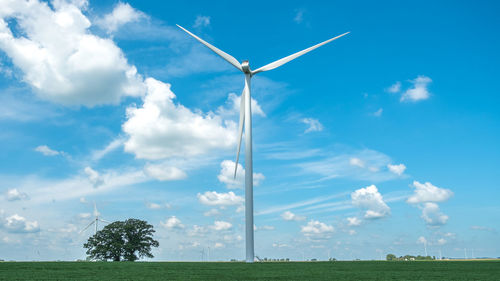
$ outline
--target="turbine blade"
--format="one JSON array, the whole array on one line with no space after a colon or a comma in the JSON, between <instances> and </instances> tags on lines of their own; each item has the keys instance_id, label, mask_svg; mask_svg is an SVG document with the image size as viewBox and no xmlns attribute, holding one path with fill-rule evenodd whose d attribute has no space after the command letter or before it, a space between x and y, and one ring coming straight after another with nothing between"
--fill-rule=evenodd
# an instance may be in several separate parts
<instances>
[{"instance_id":1,"label":"turbine blade","mask_svg":"<svg viewBox=\"0 0 500 281\"><path fill-rule=\"evenodd\" d=\"M244 110L245 112L245 101L246 87L241 94L240 109L240 117L239 122L238 137L237 157L236 158L235 167L234 178L236 178L238 164L240 153L241 144L243 131L243 127L245 118Z\"/></svg>"},{"instance_id":2,"label":"turbine blade","mask_svg":"<svg viewBox=\"0 0 500 281\"><path fill-rule=\"evenodd\" d=\"M319 47L350 33L351 32L347 32L345 33L337 36L315 45L306 49L293 54L281 59L266 65L253 71L252 70L252 75L257 73L274 69L284 64L313 50Z\"/></svg>"},{"instance_id":3,"label":"turbine blade","mask_svg":"<svg viewBox=\"0 0 500 281\"><path fill-rule=\"evenodd\" d=\"M235 58L219 49L205 41L181 26L177 24L177 26L187 33L206 46L221 57L234 66L241 71L243 71L240 63Z\"/></svg>"},{"instance_id":4,"label":"turbine blade","mask_svg":"<svg viewBox=\"0 0 500 281\"><path fill-rule=\"evenodd\" d=\"M99 218L99 221L103 222L108 224L112 222Z\"/></svg>"},{"instance_id":5,"label":"turbine blade","mask_svg":"<svg viewBox=\"0 0 500 281\"><path fill-rule=\"evenodd\" d=\"M84 229L83 229L78 233L80 234L87 229L93 224L96 222L94 221L91 222L91 223L87 225Z\"/></svg>"}]
</instances>

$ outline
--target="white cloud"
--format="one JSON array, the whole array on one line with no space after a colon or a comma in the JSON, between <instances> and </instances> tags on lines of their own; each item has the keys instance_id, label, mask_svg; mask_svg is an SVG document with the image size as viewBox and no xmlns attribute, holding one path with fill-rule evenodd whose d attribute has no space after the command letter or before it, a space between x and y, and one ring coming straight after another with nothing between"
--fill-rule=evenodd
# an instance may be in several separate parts
<instances>
[{"instance_id":1,"label":"white cloud","mask_svg":"<svg viewBox=\"0 0 500 281\"><path fill-rule=\"evenodd\" d=\"M217 176L220 182L225 183L227 188L231 189L238 188L243 188L245 179L245 170L241 164L238 164L238 168L237 173L235 179L234 176L235 162L229 160L225 160L221 162L221 169L219 175ZM258 173L253 173L253 182L254 186L258 186L265 178L264 174Z\"/></svg>"},{"instance_id":2,"label":"white cloud","mask_svg":"<svg viewBox=\"0 0 500 281\"><path fill-rule=\"evenodd\" d=\"M254 225L254 231L270 231L276 229L274 228L276 227L267 225L256 227L258 226Z\"/></svg>"},{"instance_id":3,"label":"white cloud","mask_svg":"<svg viewBox=\"0 0 500 281\"><path fill-rule=\"evenodd\" d=\"M223 206L240 205L244 203L244 198L240 196L235 195L234 192L222 193L218 193L215 191L208 191L203 194L198 193L197 197L198 197L199 202L205 205L214 206Z\"/></svg>"},{"instance_id":4,"label":"white cloud","mask_svg":"<svg viewBox=\"0 0 500 281\"><path fill-rule=\"evenodd\" d=\"M225 246L223 243L217 242L214 244L214 247L215 249L220 248L224 248Z\"/></svg>"},{"instance_id":5,"label":"white cloud","mask_svg":"<svg viewBox=\"0 0 500 281\"><path fill-rule=\"evenodd\" d=\"M437 240L437 245L443 245L447 243L447 240L443 238L441 238Z\"/></svg>"},{"instance_id":6,"label":"white cloud","mask_svg":"<svg viewBox=\"0 0 500 281\"><path fill-rule=\"evenodd\" d=\"M61 152L50 149L47 145L42 145L35 148L35 151L39 152L46 156L53 156L61 154Z\"/></svg>"},{"instance_id":7,"label":"white cloud","mask_svg":"<svg viewBox=\"0 0 500 281\"><path fill-rule=\"evenodd\" d=\"M28 233L39 232L40 230L39 225L37 221L29 221L24 218L24 217L17 215L19 214L15 214L13 215L5 218L1 218L0 225L4 227L8 232L17 233Z\"/></svg>"},{"instance_id":8,"label":"white cloud","mask_svg":"<svg viewBox=\"0 0 500 281\"><path fill-rule=\"evenodd\" d=\"M348 226L357 226L361 225L361 221L362 222L359 218L355 217L348 217L347 220L348 222Z\"/></svg>"},{"instance_id":9,"label":"white cloud","mask_svg":"<svg viewBox=\"0 0 500 281\"><path fill-rule=\"evenodd\" d=\"M163 204L156 203L152 202L147 202L146 205L147 208L150 209L155 210L162 209L167 208L165 209L170 209L171 207L171 205L167 203Z\"/></svg>"},{"instance_id":10,"label":"white cloud","mask_svg":"<svg viewBox=\"0 0 500 281\"><path fill-rule=\"evenodd\" d=\"M309 236L323 237L327 237L334 231L334 227L321 222L315 220L311 220L305 226L301 226L301 231L304 235Z\"/></svg>"},{"instance_id":11,"label":"white cloud","mask_svg":"<svg viewBox=\"0 0 500 281\"><path fill-rule=\"evenodd\" d=\"M176 167L160 165L147 164L144 169L146 174L160 181L165 181L178 180L185 179L187 176L185 172Z\"/></svg>"},{"instance_id":12,"label":"white cloud","mask_svg":"<svg viewBox=\"0 0 500 281\"><path fill-rule=\"evenodd\" d=\"M216 216L220 215L220 214L219 210L218 210L214 208L212 209L211 209L208 211L204 212L204 216Z\"/></svg>"},{"instance_id":13,"label":"white cloud","mask_svg":"<svg viewBox=\"0 0 500 281\"><path fill-rule=\"evenodd\" d=\"M96 188L104 184L104 180L97 171L93 170L91 167L87 167L84 169L84 173L87 175L88 179L93 186L95 188Z\"/></svg>"},{"instance_id":14,"label":"white cloud","mask_svg":"<svg viewBox=\"0 0 500 281\"><path fill-rule=\"evenodd\" d=\"M8 201L27 200L29 199L29 197L26 193L22 192L21 192L16 188L12 188L14 189L9 189L6 193L6 198Z\"/></svg>"},{"instance_id":15,"label":"white cloud","mask_svg":"<svg viewBox=\"0 0 500 281\"><path fill-rule=\"evenodd\" d=\"M123 145L124 139L120 138L119 138L112 140L106 147L100 150L93 151L92 155L92 159L93 161L97 161L101 159L108 154Z\"/></svg>"},{"instance_id":16,"label":"white cloud","mask_svg":"<svg viewBox=\"0 0 500 281\"><path fill-rule=\"evenodd\" d=\"M427 244L427 239L425 237L421 236L417 239L417 243L422 244Z\"/></svg>"},{"instance_id":17,"label":"white cloud","mask_svg":"<svg viewBox=\"0 0 500 281\"><path fill-rule=\"evenodd\" d=\"M272 247L279 248L281 248L290 247L290 246L284 243L274 243L273 242Z\"/></svg>"},{"instance_id":18,"label":"white cloud","mask_svg":"<svg viewBox=\"0 0 500 281\"><path fill-rule=\"evenodd\" d=\"M130 6L128 3L118 2L111 13L105 15L103 18L96 21L97 25L104 29L109 33L115 32L119 27L128 23L132 22L136 22L143 18L147 16L140 11L137 10Z\"/></svg>"},{"instance_id":19,"label":"white cloud","mask_svg":"<svg viewBox=\"0 0 500 281\"><path fill-rule=\"evenodd\" d=\"M192 229L191 229L187 232L188 236L203 236L207 231L207 229L205 227L196 225L193 225Z\"/></svg>"},{"instance_id":20,"label":"white cloud","mask_svg":"<svg viewBox=\"0 0 500 281\"><path fill-rule=\"evenodd\" d=\"M176 216L172 216L168 218L167 219L165 222L160 222L160 224L168 229L183 229L184 227L183 223L182 225L180 218L179 220Z\"/></svg>"},{"instance_id":21,"label":"white cloud","mask_svg":"<svg viewBox=\"0 0 500 281\"><path fill-rule=\"evenodd\" d=\"M422 213L422 217L428 226L440 226L446 224L447 221L449 217L441 212L440 211L438 204L429 202L423 204Z\"/></svg>"},{"instance_id":22,"label":"white cloud","mask_svg":"<svg viewBox=\"0 0 500 281\"><path fill-rule=\"evenodd\" d=\"M432 81L429 77L423 76L419 76L415 79L410 81L413 83L413 87L410 88L406 90L403 94L400 99L400 101L407 101L416 102L422 100L428 99L430 95L430 94L427 88L429 83L433 82Z\"/></svg>"},{"instance_id":23,"label":"white cloud","mask_svg":"<svg viewBox=\"0 0 500 281\"><path fill-rule=\"evenodd\" d=\"M293 19L295 23L299 24L303 22L304 18L304 12L305 14L304 10L300 9L299 8L296 12L294 19Z\"/></svg>"},{"instance_id":24,"label":"white cloud","mask_svg":"<svg viewBox=\"0 0 500 281\"><path fill-rule=\"evenodd\" d=\"M401 176L404 172L406 170L406 166L403 164L394 165L388 164L387 166L390 172L391 172L399 176Z\"/></svg>"},{"instance_id":25,"label":"white cloud","mask_svg":"<svg viewBox=\"0 0 500 281\"><path fill-rule=\"evenodd\" d=\"M228 222L224 221L215 221L213 226L211 226L211 228L217 231L228 230L232 228L232 224Z\"/></svg>"},{"instance_id":26,"label":"white cloud","mask_svg":"<svg viewBox=\"0 0 500 281\"><path fill-rule=\"evenodd\" d=\"M170 89L170 85L151 78L146 79L147 94L144 98L143 106L138 108L134 106L127 108L127 120L122 126L123 130L129 137L125 143L125 151L134 153L137 158L150 159L160 159L165 158L195 156L210 153L218 149L233 149L236 144L236 124L232 121L223 121L221 117L212 113L204 114L200 112L193 112L180 104L176 104L172 101L176 96Z\"/></svg>"},{"instance_id":27,"label":"white cloud","mask_svg":"<svg viewBox=\"0 0 500 281\"><path fill-rule=\"evenodd\" d=\"M358 158L353 157L353 158L350 159L349 162L350 165L355 166L362 168L366 167L365 166L365 165L364 161Z\"/></svg>"},{"instance_id":28,"label":"white cloud","mask_svg":"<svg viewBox=\"0 0 500 281\"><path fill-rule=\"evenodd\" d=\"M309 126L304 132L305 133L320 131L324 130L323 129L323 126L319 121L318 119L310 118L304 118L300 120L303 123Z\"/></svg>"},{"instance_id":29,"label":"white cloud","mask_svg":"<svg viewBox=\"0 0 500 281\"><path fill-rule=\"evenodd\" d=\"M367 219L376 219L384 217L390 215L390 209L384 201L382 196L375 185L371 185L367 187L359 189L351 193L352 204L362 209L366 209L364 217Z\"/></svg>"},{"instance_id":30,"label":"white cloud","mask_svg":"<svg viewBox=\"0 0 500 281\"><path fill-rule=\"evenodd\" d=\"M378 110L373 113L373 114L375 117L379 117L382 116L383 110L383 108L379 108Z\"/></svg>"},{"instance_id":31,"label":"white cloud","mask_svg":"<svg viewBox=\"0 0 500 281\"><path fill-rule=\"evenodd\" d=\"M2 5L0 12L0 47L11 60L14 65L23 72L23 81L32 86L39 98L66 105L78 105L93 106L103 104L116 104L125 96L141 96L144 91L142 77L138 75L135 67L129 65L123 53L112 40L98 37L92 34L89 30L91 23L82 12L81 6L61 1L54 1L50 7L46 2L35 1L8 1ZM12 25L6 23L14 20L18 24ZM17 26L15 31L11 30L12 26Z\"/></svg>"},{"instance_id":32,"label":"white cloud","mask_svg":"<svg viewBox=\"0 0 500 281\"><path fill-rule=\"evenodd\" d=\"M301 221L306 219L306 217L304 216L297 215L293 213L290 211L286 211L281 214L281 216L282 218L287 221Z\"/></svg>"},{"instance_id":33,"label":"white cloud","mask_svg":"<svg viewBox=\"0 0 500 281\"><path fill-rule=\"evenodd\" d=\"M82 213L78 214L78 217L82 219L86 219L91 217L92 214L90 213Z\"/></svg>"},{"instance_id":34,"label":"white cloud","mask_svg":"<svg viewBox=\"0 0 500 281\"><path fill-rule=\"evenodd\" d=\"M490 227L474 225L470 227L473 231L474 230L486 231L494 233L497 231L494 228Z\"/></svg>"},{"instance_id":35,"label":"white cloud","mask_svg":"<svg viewBox=\"0 0 500 281\"><path fill-rule=\"evenodd\" d=\"M386 90L390 93L399 93L401 90L401 82L398 81L392 85Z\"/></svg>"},{"instance_id":36,"label":"white cloud","mask_svg":"<svg viewBox=\"0 0 500 281\"><path fill-rule=\"evenodd\" d=\"M449 189L440 188L433 185L429 181L423 184L417 181L413 181L413 186L415 187L414 194L407 199L408 203L414 204L426 202L442 202L448 200L452 195L453 197L453 192Z\"/></svg>"},{"instance_id":37,"label":"white cloud","mask_svg":"<svg viewBox=\"0 0 500 281\"><path fill-rule=\"evenodd\" d=\"M299 163L297 165L307 172L318 174L323 176L322 180L326 180L334 178L339 178L343 177L378 182L398 178L396 175L388 171L386 166L392 162L391 158L384 154L374 150L364 149L365 150L353 151L348 151L344 153L326 157L322 159ZM326 150L323 154L330 154Z\"/></svg>"},{"instance_id":38,"label":"white cloud","mask_svg":"<svg viewBox=\"0 0 500 281\"><path fill-rule=\"evenodd\" d=\"M240 111L241 95L239 96L234 93L230 93L227 98L225 106L221 106L217 109L217 113L222 116L232 116L236 115L238 116L240 115ZM251 101L252 115L258 115L264 117L266 117L266 115L262 109L259 103L252 97L251 96Z\"/></svg>"},{"instance_id":39,"label":"white cloud","mask_svg":"<svg viewBox=\"0 0 500 281\"><path fill-rule=\"evenodd\" d=\"M193 27L197 28L200 27L205 27L209 25L210 25L210 18L211 17L207 16L198 15L195 20Z\"/></svg>"}]
</instances>

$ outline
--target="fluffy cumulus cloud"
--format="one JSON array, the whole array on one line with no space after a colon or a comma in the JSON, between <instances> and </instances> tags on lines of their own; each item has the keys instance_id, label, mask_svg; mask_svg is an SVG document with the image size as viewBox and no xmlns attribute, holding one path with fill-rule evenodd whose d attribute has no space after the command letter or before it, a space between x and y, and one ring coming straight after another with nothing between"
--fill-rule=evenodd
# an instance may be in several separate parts
<instances>
[{"instance_id":1,"label":"fluffy cumulus cloud","mask_svg":"<svg viewBox=\"0 0 500 281\"><path fill-rule=\"evenodd\" d=\"M422 244L427 244L427 239L425 237L421 236L417 239L417 243Z\"/></svg>"},{"instance_id":2,"label":"fluffy cumulus cloud","mask_svg":"<svg viewBox=\"0 0 500 281\"><path fill-rule=\"evenodd\" d=\"M404 164L400 164L396 165L388 164L387 167L389 170L391 172L399 176L401 176L404 172L406 170L406 166Z\"/></svg>"},{"instance_id":3,"label":"fluffy cumulus cloud","mask_svg":"<svg viewBox=\"0 0 500 281\"><path fill-rule=\"evenodd\" d=\"M222 116L231 116L238 115L238 117L240 113L241 101L241 95L239 96L233 93L230 93L227 98L225 106L221 106L217 109L217 113ZM252 116L257 115L264 117L266 117L266 115L262 109L259 103L252 96L251 101Z\"/></svg>"},{"instance_id":4,"label":"fluffy cumulus cloud","mask_svg":"<svg viewBox=\"0 0 500 281\"><path fill-rule=\"evenodd\" d=\"M185 172L176 167L170 166L147 164L144 169L145 173L153 178L154 178L160 181L165 181L178 180L185 179L187 176Z\"/></svg>"},{"instance_id":5,"label":"fluffy cumulus cloud","mask_svg":"<svg viewBox=\"0 0 500 281\"><path fill-rule=\"evenodd\" d=\"M198 197L199 202L205 205L212 206L227 206L240 205L244 203L244 198L240 196L237 196L234 192L222 193L218 193L215 191L208 191L203 194L198 193L197 197Z\"/></svg>"},{"instance_id":6,"label":"fluffy cumulus cloud","mask_svg":"<svg viewBox=\"0 0 500 281\"><path fill-rule=\"evenodd\" d=\"M20 191L16 188L12 188L14 189L10 189L7 191L5 196L8 201L29 200L29 196L25 193Z\"/></svg>"},{"instance_id":7,"label":"fluffy cumulus cloud","mask_svg":"<svg viewBox=\"0 0 500 281\"><path fill-rule=\"evenodd\" d=\"M147 208L150 209L154 210L165 209L170 209L171 207L171 205L167 203L163 204L156 203L152 202L147 202L146 205Z\"/></svg>"},{"instance_id":8,"label":"fluffy cumulus cloud","mask_svg":"<svg viewBox=\"0 0 500 281\"><path fill-rule=\"evenodd\" d=\"M228 149L236 147L236 124L232 121L223 121L221 117L213 113L204 114L199 112L194 112L180 104L174 104L175 94L170 90L170 85L151 78L146 79L147 93L144 98L142 107L134 106L127 108L127 120L122 126L123 131L129 136L125 143L125 151L134 153L137 158L150 159L160 159L172 157L185 157L205 154L218 149Z\"/></svg>"},{"instance_id":9,"label":"fluffy cumulus cloud","mask_svg":"<svg viewBox=\"0 0 500 281\"><path fill-rule=\"evenodd\" d=\"M334 231L334 227L330 225L328 225L322 222L314 220L312 220L307 223L307 225L301 226L301 231L305 236L320 237L329 237Z\"/></svg>"},{"instance_id":10,"label":"fluffy cumulus cloud","mask_svg":"<svg viewBox=\"0 0 500 281\"><path fill-rule=\"evenodd\" d=\"M39 225L37 221L29 221L25 218L17 214L15 214L5 218L1 217L0 218L0 226L4 226L3 227L7 232L18 233L28 233L39 232L40 230Z\"/></svg>"},{"instance_id":11,"label":"fluffy cumulus cloud","mask_svg":"<svg viewBox=\"0 0 500 281\"><path fill-rule=\"evenodd\" d=\"M214 225L211 226L211 228L217 231L228 230L232 228L232 224L228 222L224 221L216 221L215 220Z\"/></svg>"},{"instance_id":12,"label":"fluffy cumulus cloud","mask_svg":"<svg viewBox=\"0 0 500 281\"><path fill-rule=\"evenodd\" d=\"M365 166L365 165L364 161L358 158L352 157L354 158L350 158L349 163L350 165L355 166L362 168L366 167Z\"/></svg>"},{"instance_id":13,"label":"fluffy cumulus cloud","mask_svg":"<svg viewBox=\"0 0 500 281\"><path fill-rule=\"evenodd\" d=\"M449 189L440 188L433 185L429 182L423 183L417 181L413 181L413 186L415 189L414 194L407 199L407 202L413 204L428 202L442 202L448 200L452 195L453 197L453 192Z\"/></svg>"},{"instance_id":14,"label":"fluffy cumulus cloud","mask_svg":"<svg viewBox=\"0 0 500 281\"><path fill-rule=\"evenodd\" d=\"M216 216L220 215L220 213L218 209L212 208L214 209L210 209L209 211L204 212L204 216Z\"/></svg>"},{"instance_id":15,"label":"fluffy cumulus cloud","mask_svg":"<svg viewBox=\"0 0 500 281\"><path fill-rule=\"evenodd\" d=\"M401 90L401 82L398 81L392 85L386 90L390 93L399 93Z\"/></svg>"},{"instance_id":16,"label":"fluffy cumulus cloud","mask_svg":"<svg viewBox=\"0 0 500 281\"><path fill-rule=\"evenodd\" d=\"M351 193L352 204L355 206L365 210L364 218L369 219L376 219L384 217L390 215L390 209L387 204L383 201L383 197L378 191L377 187L374 185L367 186L369 187L359 189Z\"/></svg>"},{"instance_id":17,"label":"fluffy cumulus cloud","mask_svg":"<svg viewBox=\"0 0 500 281\"><path fill-rule=\"evenodd\" d=\"M183 229L184 227L180 219L179 219L175 216L170 216L172 217L167 218L165 222L160 222L161 225L168 229Z\"/></svg>"},{"instance_id":18,"label":"fluffy cumulus cloud","mask_svg":"<svg viewBox=\"0 0 500 281\"><path fill-rule=\"evenodd\" d=\"M281 216L285 221L301 221L306 219L306 217L304 216L297 215L293 213L290 211L286 211L282 213Z\"/></svg>"},{"instance_id":19,"label":"fluffy cumulus cloud","mask_svg":"<svg viewBox=\"0 0 500 281\"><path fill-rule=\"evenodd\" d=\"M198 15L195 20L193 27L197 28L200 27L205 27L210 25L210 18L211 17L207 16Z\"/></svg>"},{"instance_id":20,"label":"fluffy cumulus cloud","mask_svg":"<svg viewBox=\"0 0 500 281\"><path fill-rule=\"evenodd\" d=\"M134 66L129 65L123 53L112 40L93 35L90 31L91 21L81 12L87 2L81 1L77 4L64 1L53 1L51 5L37 0L31 1L7 1L2 2L0 9L0 48L11 60L14 66L23 72L23 81L32 87L40 98L67 105L78 105L93 106L103 104L116 104L125 96L141 96L144 91L143 83Z\"/></svg>"},{"instance_id":21,"label":"fluffy cumulus cloud","mask_svg":"<svg viewBox=\"0 0 500 281\"><path fill-rule=\"evenodd\" d=\"M449 217L441 212L440 211L438 204L430 202L423 204L422 211L422 217L428 226L439 226L443 225L447 222Z\"/></svg>"},{"instance_id":22,"label":"fluffy cumulus cloud","mask_svg":"<svg viewBox=\"0 0 500 281\"><path fill-rule=\"evenodd\" d=\"M125 24L132 22L138 22L141 18L145 18L146 16L145 14L131 7L128 3L118 2L111 13L105 15L103 18L96 21L97 25L104 29L109 33L115 32L119 27Z\"/></svg>"},{"instance_id":23,"label":"fluffy cumulus cloud","mask_svg":"<svg viewBox=\"0 0 500 281\"><path fill-rule=\"evenodd\" d=\"M304 132L305 133L307 133L321 131L323 130L323 126L319 121L318 119L310 118L304 118L300 120L302 121L301 122L309 126L308 127Z\"/></svg>"},{"instance_id":24,"label":"fluffy cumulus cloud","mask_svg":"<svg viewBox=\"0 0 500 281\"><path fill-rule=\"evenodd\" d=\"M88 179L93 186L95 188L96 188L104 184L104 180L102 176L96 171L90 167L86 167L83 172L87 175Z\"/></svg>"},{"instance_id":25,"label":"fluffy cumulus cloud","mask_svg":"<svg viewBox=\"0 0 500 281\"><path fill-rule=\"evenodd\" d=\"M61 152L54 150L50 148L46 145L41 145L37 147L36 146L35 151L36 151L41 153L46 156L55 156L61 154Z\"/></svg>"},{"instance_id":26,"label":"fluffy cumulus cloud","mask_svg":"<svg viewBox=\"0 0 500 281\"><path fill-rule=\"evenodd\" d=\"M357 226L361 225L361 221L362 222L359 218L355 217L349 217L347 218L348 226Z\"/></svg>"},{"instance_id":27,"label":"fluffy cumulus cloud","mask_svg":"<svg viewBox=\"0 0 500 281\"><path fill-rule=\"evenodd\" d=\"M238 168L236 178L234 178L235 162L229 160L225 160L221 162L221 169L219 175L217 176L220 182L226 184L226 187L230 189L239 188L243 188L245 179L245 170L241 164L238 164ZM253 173L253 182L254 186L258 186L265 178L264 174L258 173Z\"/></svg>"},{"instance_id":28,"label":"fluffy cumulus cloud","mask_svg":"<svg viewBox=\"0 0 500 281\"><path fill-rule=\"evenodd\" d=\"M419 76L415 79L411 81L413 85L413 86L406 90L402 95L400 99L400 101L404 101L415 102L427 99L429 98L430 94L428 90L428 86L432 81L429 77L423 76Z\"/></svg>"}]
</instances>

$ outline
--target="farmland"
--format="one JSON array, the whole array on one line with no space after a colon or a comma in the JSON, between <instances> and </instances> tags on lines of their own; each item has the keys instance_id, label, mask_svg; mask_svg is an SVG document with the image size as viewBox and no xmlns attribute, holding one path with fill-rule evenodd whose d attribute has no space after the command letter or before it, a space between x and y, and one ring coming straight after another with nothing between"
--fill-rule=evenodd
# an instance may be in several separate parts
<instances>
[{"instance_id":1,"label":"farmland","mask_svg":"<svg viewBox=\"0 0 500 281\"><path fill-rule=\"evenodd\" d=\"M359 261L313 262L274 262L249 264L236 262L120 262L0 262L0 280L500 280L500 260L490 261L433 261L411 262Z\"/></svg>"}]
</instances>

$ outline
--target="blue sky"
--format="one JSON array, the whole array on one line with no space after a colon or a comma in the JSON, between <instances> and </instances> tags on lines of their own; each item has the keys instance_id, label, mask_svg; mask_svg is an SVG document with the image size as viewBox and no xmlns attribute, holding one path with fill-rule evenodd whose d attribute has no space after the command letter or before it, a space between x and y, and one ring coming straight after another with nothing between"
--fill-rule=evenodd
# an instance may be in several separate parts
<instances>
[{"instance_id":1,"label":"blue sky","mask_svg":"<svg viewBox=\"0 0 500 281\"><path fill-rule=\"evenodd\" d=\"M254 153L256 256L297 259L377 259L388 254L423 254L425 244L429 255L452 257L496 257L500 255L498 180L500 129L498 70L500 39L495 35L499 27L497 2L364 2L254 2L250 5L220 1L214 4L207 1L159 4L152 1L80 1L41 2L1 1L0 10L0 153L0 259L29 260L72 260L86 257L82 245L92 231L79 232L93 219L93 201L105 220L144 219L155 226L160 247L154 251L155 260L201 260L201 250L210 248L211 260L244 259L243 172L233 179L239 97L243 87L243 75L174 25L180 24L239 60L249 59L253 69L347 31L347 35L273 71L260 73L252 80Z\"/></svg>"}]
</instances>

